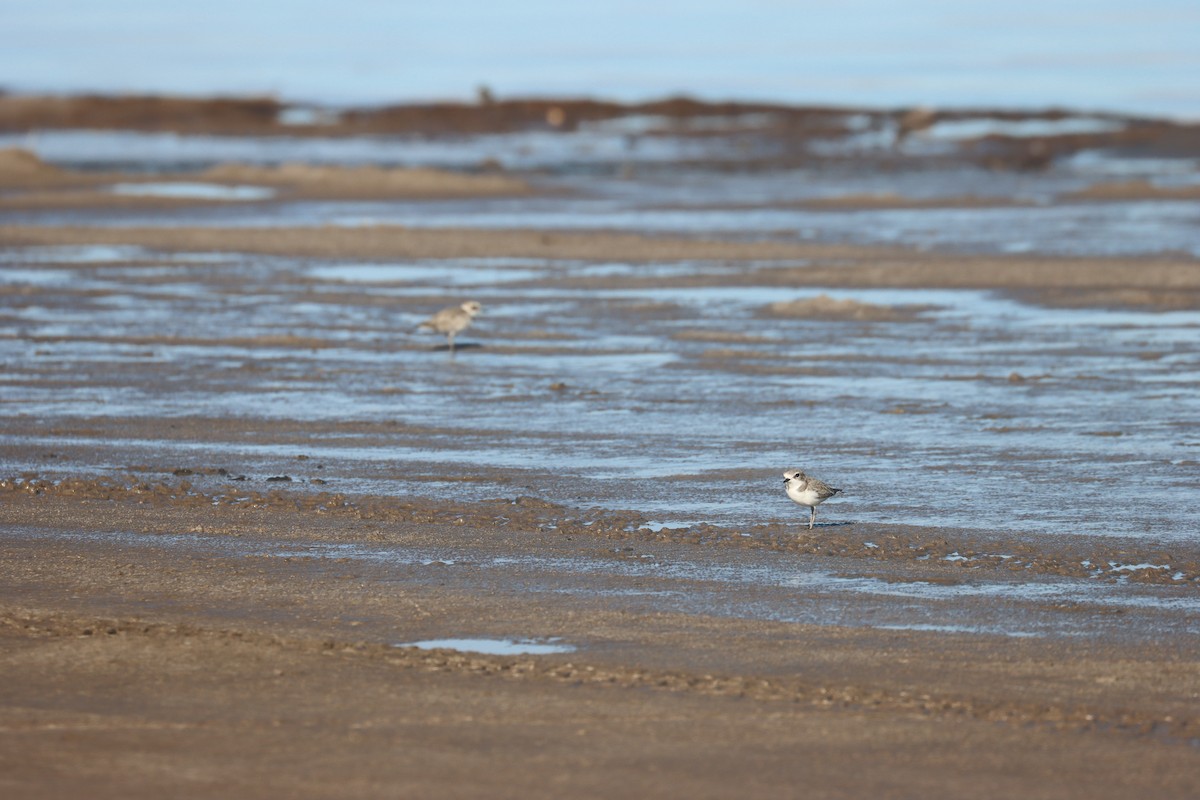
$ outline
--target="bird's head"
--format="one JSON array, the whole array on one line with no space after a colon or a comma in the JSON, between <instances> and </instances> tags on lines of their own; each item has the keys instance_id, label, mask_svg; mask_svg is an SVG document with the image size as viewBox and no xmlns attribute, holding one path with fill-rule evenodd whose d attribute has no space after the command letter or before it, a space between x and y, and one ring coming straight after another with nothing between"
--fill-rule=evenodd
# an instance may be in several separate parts
<instances>
[{"instance_id":1,"label":"bird's head","mask_svg":"<svg viewBox=\"0 0 1200 800\"><path fill-rule=\"evenodd\" d=\"M467 301L460 306L462 310L472 317L474 317L482 311L482 304L476 301Z\"/></svg>"},{"instance_id":2,"label":"bird's head","mask_svg":"<svg viewBox=\"0 0 1200 800\"><path fill-rule=\"evenodd\" d=\"M794 480L801 481L805 479L805 475L801 470L791 469L784 472L784 483L787 484Z\"/></svg>"}]
</instances>

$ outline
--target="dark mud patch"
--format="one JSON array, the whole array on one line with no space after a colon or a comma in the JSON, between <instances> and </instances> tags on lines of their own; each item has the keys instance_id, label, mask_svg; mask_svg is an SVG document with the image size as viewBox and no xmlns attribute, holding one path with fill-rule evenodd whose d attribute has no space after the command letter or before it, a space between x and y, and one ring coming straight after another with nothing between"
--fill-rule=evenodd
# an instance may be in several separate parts
<instances>
[{"instance_id":1,"label":"dark mud patch","mask_svg":"<svg viewBox=\"0 0 1200 800\"><path fill-rule=\"evenodd\" d=\"M768 344L772 342L771 338L736 332L713 330L685 330L673 335L673 338L679 341L687 341L730 344Z\"/></svg>"},{"instance_id":2,"label":"dark mud patch","mask_svg":"<svg viewBox=\"0 0 1200 800\"><path fill-rule=\"evenodd\" d=\"M428 168L405 168L368 166L358 167L317 166L305 164L287 164L276 167L264 167L239 164L223 164L199 174L199 178L225 184L251 184L277 187L289 197L354 199L373 198L420 198L527 195L533 193L530 185L519 178L495 174L463 174Z\"/></svg>"},{"instance_id":3,"label":"dark mud patch","mask_svg":"<svg viewBox=\"0 0 1200 800\"><path fill-rule=\"evenodd\" d=\"M1193 185L1173 186L1161 186L1145 180L1139 180L1116 183L1103 183L1094 185L1082 190L1063 195L1061 199L1078 201L1083 200L1106 201L1151 200L1200 200L1200 186Z\"/></svg>"}]
</instances>

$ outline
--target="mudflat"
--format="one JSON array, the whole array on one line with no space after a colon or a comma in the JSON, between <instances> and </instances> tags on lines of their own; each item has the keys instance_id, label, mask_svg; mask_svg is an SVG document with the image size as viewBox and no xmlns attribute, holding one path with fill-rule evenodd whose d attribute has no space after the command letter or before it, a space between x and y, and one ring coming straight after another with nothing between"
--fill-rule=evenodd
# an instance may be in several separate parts
<instances>
[{"instance_id":1,"label":"mudflat","mask_svg":"<svg viewBox=\"0 0 1200 800\"><path fill-rule=\"evenodd\" d=\"M1192 233L1191 126L1134 119L1083 120L1100 133L1074 134L1063 115L862 112L666 102L635 107L550 101L317 113L298 128L277 101L3 98L0 126L45 152L0 151L0 792L12 797L655 797L1190 798L1200 794L1200 553L1197 541L1200 249ZM820 508L814 530L780 486L787 468L803 468L843 491ZM469 299L484 309L451 352L417 323ZM141 155L159 130L182 149Z\"/></svg>"},{"instance_id":2,"label":"mudflat","mask_svg":"<svg viewBox=\"0 0 1200 800\"><path fill-rule=\"evenodd\" d=\"M1191 797L1200 791L1200 664L1193 625L1200 560L1194 541L1031 536L933 525L869 523L832 503L820 511L831 524L810 534L772 505L774 519L659 528L619 482L588 498L610 510L566 505L578 479L529 464L514 470L468 451L516 434L385 419L282 418L256 387L323 353L336 353L346 380L359 382L355 355L392 352L364 329L356 345L329 334L193 328L189 337L116 328L71 336L34 335L31 370L9 374L9 391L40 393L68 381L72 392L137 392L143 399L124 412L120 404L44 412L11 398L2 453L11 473L2 493L2 781L7 792L22 797L293 796L680 796L883 796ZM302 255L342 248L357 254L557 253L782 255L783 246L535 233L368 231L349 237L304 231L3 229L7 244L107 244ZM921 310L817 298L761 311L769 318L920 327ZM770 342L695 325L676 334L710 369L754 377L744 355ZM558 359L572 340L546 333L487 348L514 366L491 380L521 383L526 358ZM510 398L512 424L545 402L606 403L579 374L547 373L570 383ZM571 653L489 655L404 645L447 638L563 643ZM233 415L184 413L171 385L202 379L222 396L251 398ZM80 285L68 297L52 286L9 298L82 311L108 294ZM1190 275L1191 264L1114 265L1156 291ZM112 360L106 372L81 364L62 374L51 360L90 341ZM215 349L241 353L227 368L185 358L171 366L158 355ZM1104 267L1068 262L1058 271L1019 269L1046 287ZM892 255L913 269L963 282L964 265ZM382 372L367 396L403 402L408 390ZM723 473L729 486L773 482L763 469ZM455 438L469 450L431 465L409 456L443 450ZM446 356L416 342L401 346L439 371ZM576 447L577 433L540 433L540 448ZM374 307L379 299L345 286L338 302ZM618 310L617 324L635 324L647 310ZM996 376L1017 392L1039 378ZM1004 272L980 268L976 280L993 285ZM224 290L231 298L252 288L236 280ZM479 353L468 349L455 360L466 370ZM837 268L843 282L856 281L852 265Z\"/></svg>"}]
</instances>

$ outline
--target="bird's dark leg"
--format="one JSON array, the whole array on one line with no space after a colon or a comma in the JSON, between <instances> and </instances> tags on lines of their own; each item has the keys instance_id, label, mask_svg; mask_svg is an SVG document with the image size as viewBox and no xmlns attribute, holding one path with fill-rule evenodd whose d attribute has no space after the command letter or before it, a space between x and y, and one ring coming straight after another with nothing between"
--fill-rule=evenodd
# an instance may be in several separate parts
<instances>
[{"instance_id":1,"label":"bird's dark leg","mask_svg":"<svg viewBox=\"0 0 1200 800\"><path fill-rule=\"evenodd\" d=\"M455 333L451 331L448 335L449 354L453 355L455 351L455 346L454 341Z\"/></svg>"},{"instance_id":2,"label":"bird's dark leg","mask_svg":"<svg viewBox=\"0 0 1200 800\"><path fill-rule=\"evenodd\" d=\"M816 507L812 506L810 509L810 522L809 529L812 530L815 523Z\"/></svg>"}]
</instances>

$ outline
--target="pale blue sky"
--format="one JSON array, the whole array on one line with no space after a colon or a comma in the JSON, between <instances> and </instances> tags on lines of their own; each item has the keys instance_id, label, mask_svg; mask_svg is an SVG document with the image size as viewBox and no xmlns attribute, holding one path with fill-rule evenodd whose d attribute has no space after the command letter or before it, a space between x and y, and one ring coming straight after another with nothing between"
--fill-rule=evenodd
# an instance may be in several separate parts
<instances>
[{"instance_id":1,"label":"pale blue sky","mask_svg":"<svg viewBox=\"0 0 1200 800\"><path fill-rule=\"evenodd\" d=\"M498 96L585 95L636 101L680 92L711 99L756 99L860 105L934 105L1071 106L1075 108L1157 113L1200 118L1200 1L1148 0L1137 5L1111 0L1011 0L1007 2L850 0L828 3L769 0L615 0L585 4L548 0L414 2L282 0L158 0L0 0L0 86L19 91L171 92L193 94L274 94L288 99L350 104L472 97L476 86L487 83Z\"/></svg>"}]
</instances>

